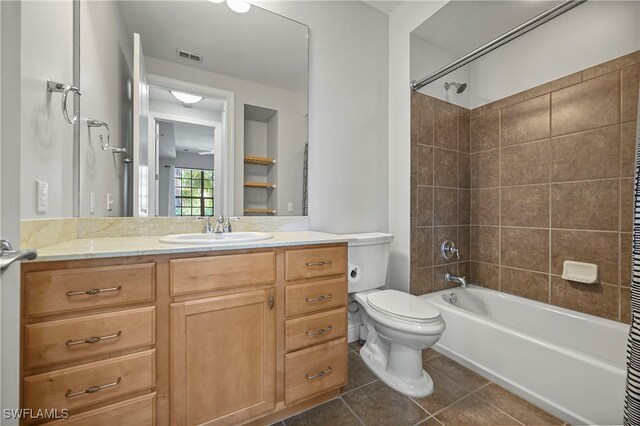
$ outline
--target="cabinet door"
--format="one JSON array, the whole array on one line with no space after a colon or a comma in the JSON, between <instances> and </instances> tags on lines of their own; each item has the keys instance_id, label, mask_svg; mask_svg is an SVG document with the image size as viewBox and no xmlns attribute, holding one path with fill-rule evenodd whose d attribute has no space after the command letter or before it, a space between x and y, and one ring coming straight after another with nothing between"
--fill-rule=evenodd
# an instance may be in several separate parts
<instances>
[{"instance_id":1,"label":"cabinet door","mask_svg":"<svg viewBox=\"0 0 640 426\"><path fill-rule=\"evenodd\" d=\"M234 424L273 409L275 405L275 328L274 289L267 289L171 304L171 423L178 425L215 424Z\"/></svg>"}]
</instances>

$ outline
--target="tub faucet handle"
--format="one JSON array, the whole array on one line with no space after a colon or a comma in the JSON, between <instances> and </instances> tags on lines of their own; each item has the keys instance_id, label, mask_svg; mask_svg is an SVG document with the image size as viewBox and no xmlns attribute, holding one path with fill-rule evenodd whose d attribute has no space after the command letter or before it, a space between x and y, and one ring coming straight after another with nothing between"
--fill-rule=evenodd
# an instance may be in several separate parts
<instances>
[{"instance_id":1,"label":"tub faucet handle","mask_svg":"<svg viewBox=\"0 0 640 426\"><path fill-rule=\"evenodd\" d=\"M445 260L449 260L455 255L457 260L461 259L460 258L459 249L455 245L453 241L449 240L445 240L441 245L440 250L442 256Z\"/></svg>"}]
</instances>

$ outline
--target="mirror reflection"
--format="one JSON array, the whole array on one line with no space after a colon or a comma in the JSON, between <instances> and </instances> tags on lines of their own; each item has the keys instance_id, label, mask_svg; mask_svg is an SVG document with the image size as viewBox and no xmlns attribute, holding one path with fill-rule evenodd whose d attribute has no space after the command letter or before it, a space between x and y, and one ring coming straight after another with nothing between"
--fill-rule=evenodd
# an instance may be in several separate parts
<instances>
[{"instance_id":1,"label":"mirror reflection","mask_svg":"<svg viewBox=\"0 0 640 426\"><path fill-rule=\"evenodd\" d=\"M237 13L225 5L202 0L188 2L166 1L80 1L80 37L75 49L80 59L81 118L79 126L78 199L79 216L170 216L253 215L306 215L306 194L308 83L308 28L304 25L254 6L244 13ZM90 127L91 122L106 123L110 134L109 143L105 144L107 127Z\"/></svg>"}]
</instances>

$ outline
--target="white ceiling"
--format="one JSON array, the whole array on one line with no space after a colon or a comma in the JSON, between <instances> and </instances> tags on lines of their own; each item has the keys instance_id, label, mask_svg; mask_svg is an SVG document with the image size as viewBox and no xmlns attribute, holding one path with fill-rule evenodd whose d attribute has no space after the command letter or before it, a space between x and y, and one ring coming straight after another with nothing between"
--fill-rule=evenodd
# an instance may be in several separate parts
<instances>
[{"instance_id":1,"label":"white ceiling","mask_svg":"<svg viewBox=\"0 0 640 426\"><path fill-rule=\"evenodd\" d=\"M149 99L178 105L183 105L182 102L177 99L171 94L169 90L157 87L158 86L149 86ZM194 108L207 110L221 112L224 108L224 101L219 99L205 97L200 101L188 108ZM198 95L196 92L194 95Z\"/></svg>"},{"instance_id":2,"label":"white ceiling","mask_svg":"<svg viewBox=\"0 0 640 426\"><path fill-rule=\"evenodd\" d=\"M175 158L177 152L186 152L196 154L205 151L213 151L214 147L214 128L183 123L164 122L160 121L159 126L160 135L159 142L159 157Z\"/></svg>"},{"instance_id":3,"label":"white ceiling","mask_svg":"<svg viewBox=\"0 0 640 426\"><path fill-rule=\"evenodd\" d=\"M225 3L215 4L205 0L191 1L123 1L119 3L128 31L140 33L144 55L195 67L261 84L306 94L308 74L308 27L255 6L248 13L240 14L231 11ZM181 49L203 56L203 62L199 64L177 58L176 49Z\"/></svg>"},{"instance_id":4,"label":"white ceiling","mask_svg":"<svg viewBox=\"0 0 640 426\"><path fill-rule=\"evenodd\" d=\"M530 19L558 3L558 0L554 1L539 0L535 1L518 1L452 0L411 33L450 52L461 57Z\"/></svg>"},{"instance_id":5,"label":"white ceiling","mask_svg":"<svg viewBox=\"0 0 640 426\"><path fill-rule=\"evenodd\" d=\"M399 0L397 1L370 0L372 1L362 1L365 3L375 8L388 15L389 15L403 2Z\"/></svg>"}]
</instances>

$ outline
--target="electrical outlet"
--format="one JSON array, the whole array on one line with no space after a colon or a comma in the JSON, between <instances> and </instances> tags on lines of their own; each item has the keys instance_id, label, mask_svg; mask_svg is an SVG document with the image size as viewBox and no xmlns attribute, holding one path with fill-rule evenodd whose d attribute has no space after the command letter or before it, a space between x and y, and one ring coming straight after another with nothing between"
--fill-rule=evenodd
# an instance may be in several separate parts
<instances>
[{"instance_id":1,"label":"electrical outlet","mask_svg":"<svg viewBox=\"0 0 640 426\"><path fill-rule=\"evenodd\" d=\"M44 213L48 211L48 186L47 182L40 181L36 180L36 213Z\"/></svg>"},{"instance_id":2,"label":"electrical outlet","mask_svg":"<svg viewBox=\"0 0 640 426\"><path fill-rule=\"evenodd\" d=\"M95 213L96 203L96 198L95 193L91 192L90 195L90 214L94 214Z\"/></svg>"},{"instance_id":3,"label":"electrical outlet","mask_svg":"<svg viewBox=\"0 0 640 426\"><path fill-rule=\"evenodd\" d=\"M112 211L114 202L113 194L109 193L107 193L107 211Z\"/></svg>"},{"instance_id":4,"label":"electrical outlet","mask_svg":"<svg viewBox=\"0 0 640 426\"><path fill-rule=\"evenodd\" d=\"M288 212L293 212L294 210L294 203L290 202L292 203L288 203Z\"/></svg>"}]
</instances>

